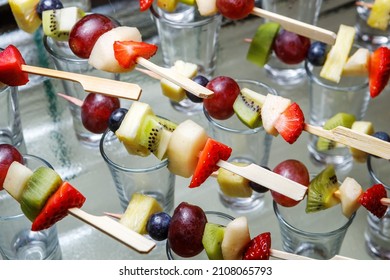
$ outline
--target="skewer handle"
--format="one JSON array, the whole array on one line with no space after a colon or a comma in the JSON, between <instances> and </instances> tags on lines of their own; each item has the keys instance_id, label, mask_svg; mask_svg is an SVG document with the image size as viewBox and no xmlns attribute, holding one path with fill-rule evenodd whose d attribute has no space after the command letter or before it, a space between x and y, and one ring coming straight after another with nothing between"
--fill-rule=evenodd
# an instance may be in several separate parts
<instances>
[{"instance_id":1,"label":"skewer handle","mask_svg":"<svg viewBox=\"0 0 390 280\"><path fill-rule=\"evenodd\" d=\"M326 138L337 142L360 150L368 153L385 159L390 160L390 143L379 139L375 137L340 126L335 128L331 130L326 130L320 127L314 126L309 124L305 124L305 131L314 135Z\"/></svg>"},{"instance_id":2,"label":"skewer handle","mask_svg":"<svg viewBox=\"0 0 390 280\"><path fill-rule=\"evenodd\" d=\"M271 20L280 24L285 29L291 32L319 41L323 42L329 45L334 45L336 38L337 34L331 31L312 25L303 22L284 16L274 13L256 7L250 12L254 15Z\"/></svg>"},{"instance_id":3,"label":"skewer handle","mask_svg":"<svg viewBox=\"0 0 390 280\"><path fill-rule=\"evenodd\" d=\"M95 216L88 213L78 208L72 208L68 210L69 214L70 214L82 221L94 227L102 232L134 250L138 251L140 253L149 253L156 245L156 243L122 225L118 222L106 216Z\"/></svg>"},{"instance_id":4,"label":"skewer handle","mask_svg":"<svg viewBox=\"0 0 390 280\"><path fill-rule=\"evenodd\" d=\"M93 92L115 97L133 100L137 100L140 98L142 90L137 84L130 83L114 80L91 76L63 71L46 68L39 67L28 65L22 65L22 71L33 74L55 78L63 79L80 83L86 92Z\"/></svg>"},{"instance_id":5,"label":"skewer handle","mask_svg":"<svg viewBox=\"0 0 390 280\"><path fill-rule=\"evenodd\" d=\"M251 164L246 166L238 166L230 163L226 161L219 160L217 164L218 166L250 180L257 183L297 201L299 201L303 199L307 191L307 187L275 173L255 164Z\"/></svg>"},{"instance_id":6,"label":"skewer handle","mask_svg":"<svg viewBox=\"0 0 390 280\"><path fill-rule=\"evenodd\" d=\"M277 259L284 260L315 260L315 259L308 257L295 254L283 251L272 249L271 248L270 255L273 257ZM329 260L352 260L352 258L345 257L340 255L336 255Z\"/></svg>"}]
</instances>

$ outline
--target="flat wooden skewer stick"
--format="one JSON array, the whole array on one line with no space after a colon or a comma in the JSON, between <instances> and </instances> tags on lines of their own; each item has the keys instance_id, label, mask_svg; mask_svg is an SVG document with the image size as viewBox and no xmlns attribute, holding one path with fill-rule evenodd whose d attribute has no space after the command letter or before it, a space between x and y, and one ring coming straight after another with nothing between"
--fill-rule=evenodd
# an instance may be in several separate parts
<instances>
[{"instance_id":1,"label":"flat wooden skewer stick","mask_svg":"<svg viewBox=\"0 0 390 280\"><path fill-rule=\"evenodd\" d=\"M137 64L138 64L148 69L159 76L168 80L176 84L186 90L201 98L209 98L213 96L214 92L202 86L188 78L175 72L170 69L159 66L144 58L141 57L137 58Z\"/></svg>"},{"instance_id":2,"label":"flat wooden skewer stick","mask_svg":"<svg viewBox=\"0 0 390 280\"><path fill-rule=\"evenodd\" d=\"M274 249L270 249L270 256L277 259L284 260L314 260L314 259L304 256L299 255L292 253L287 252ZM120 219L122 215L122 214L108 212L104 212L105 215L112 217L116 219ZM343 260L352 259L350 258L338 255L336 255L330 260Z\"/></svg>"},{"instance_id":3,"label":"flat wooden skewer stick","mask_svg":"<svg viewBox=\"0 0 390 280\"><path fill-rule=\"evenodd\" d=\"M143 254L148 253L156 246L155 242L133 231L116 221L106 216L98 216L92 215L78 208L72 208L68 210L68 213L82 221L90 225L132 249L138 252Z\"/></svg>"},{"instance_id":4,"label":"flat wooden skewer stick","mask_svg":"<svg viewBox=\"0 0 390 280\"><path fill-rule=\"evenodd\" d=\"M312 25L303 22L284 16L262 9L256 7L252 10L252 14L260 17L265 18L280 24L285 30L313 39L319 41L323 42L330 45L334 45L337 35L337 34L331 31Z\"/></svg>"},{"instance_id":5,"label":"flat wooden skewer stick","mask_svg":"<svg viewBox=\"0 0 390 280\"><path fill-rule=\"evenodd\" d=\"M120 81L85 75L81 74L39 67L27 65L22 65L22 71L32 74L73 81L80 83L86 92L93 92L115 97L133 100L137 100L140 98L142 90L139 85Z\"/></svg>"}]
</instances>

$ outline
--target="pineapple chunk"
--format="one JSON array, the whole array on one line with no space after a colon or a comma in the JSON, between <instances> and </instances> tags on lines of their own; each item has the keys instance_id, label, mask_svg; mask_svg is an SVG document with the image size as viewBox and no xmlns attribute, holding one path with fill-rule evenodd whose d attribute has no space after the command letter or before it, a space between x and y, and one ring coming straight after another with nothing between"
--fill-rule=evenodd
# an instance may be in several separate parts
<instances>
[{"instance_id":1,"label":"pineapple chunk","mask_svg":"<svg viewBox=\"0 0 390 280\"><path fill-rule=\"evenodd\" d=\"M368 49L364 48L359 48L347 61L343 69L342 75L355 76L368 76L368 72L370 57L370 52Z\"/></svg>"},{"instance_id":2,"label":"pineapple chunk","mask_svg":"<svg viewBox=\"0 0 390 280\"><path fill-rule=\"evenodd\" d=\"M374 128L372 123L368 121L355 121L352 125L351 129L354 131L366 134L371 135L374 133ZM349 147L350 151L354 159L358 162L362 162L362 163L366 162L368 155L366 152L357 149L352 147Z\"/></svg>"},{"instance_id":3,"label":"pineapple chunk","mask_svg":"<svg viewBox=\"0 0 390 280\"><path fill-rule=\"evenodd\" d=\"M373 5L369 16L367 20L367 23L370 27L381 30L386 31L388 27L390 16L390 0L375 0L374 4Z\"/></svg>"},{"instance_id":4,"label":"pineapple chunk","mask_svg":"<svg viewBox=\"0 0 390 280\"><path fill-rule=\"evenodd\" d=\"M334 196L338 198L341 202L342 209L343 215L347 217L348 218L360 207L359 198L362 194L363 192L362 188L358 182L354 179L347 176L336 192L334 192Z\"/></svg>"},{"instance_id":5,"label":"pineapple chunk","mask_svg":"<svg viewBox=\"0 0 390 280\"><path fill-rule=\"evenodd\" d=\"M8 2L16 22L19 28L24 31L28 33L32 33L36 31L41 24L41 20L38 15L36 11L36 7L40 0L9 0Z\"/></svg>"},{"instance_id":6,"label":"pineapple chunk","mask_svg":"<svg viewBox=\"0 0 390 280\"><path fill-rule=\"evenodd\" d=\"M120 223L134 231L141 234L147 234L146 226L149 219L152 214L163 211L163 209L156 199L150 196L145 195L140 193L134 193L125 212L119 221Z\"/></svg>"},{"instance_id":7,"label":"pineapple chunk","mask_svg":"<svg viewBox=\"0 0 390 280\"><path fill-rule=\"evenodd\" d=\"M332 47L328 54L324 65L320 72L320 76L325 79L338 83L340 80L343 69L354 41L355 33L356 33L355 28L348 26L344 25L340 25L335 44Z\"/></svg>"}]
</instances>

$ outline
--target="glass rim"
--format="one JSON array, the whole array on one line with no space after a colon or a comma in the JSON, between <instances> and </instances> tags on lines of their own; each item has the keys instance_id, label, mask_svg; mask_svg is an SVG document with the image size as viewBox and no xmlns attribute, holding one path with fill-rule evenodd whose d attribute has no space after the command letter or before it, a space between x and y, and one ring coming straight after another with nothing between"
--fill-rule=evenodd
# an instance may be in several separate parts
<instances>
[{"instance_id":1,"label":"glass rim","mask_svg":"<svg viewBox=\"0 0 390 280\"><path fill-rule=\"evenodd\" d=\"M207 215L215 215L222 218L226 218L228 220L234 221L232 220L236 219L232 216L223 212L217 211L212 211L208 210L203 212ZM166 245L165 247L166 253L168 260L175 260L173 253L169 244L168 239L166 239Z\"/></svg>"},{"instance_id":2,"label":"glass rim","mask_svg":"<svg viewBox=\"0 0 390 280\"><path fill-rule=\"evenodd\" d=\"M373 156L372 155L368 155L366 164L367 166L368 171L370 176L376 183L381 184L386 188L384 189L390 190L390 189L376 174L373 168L373 165L371 161ZM383 160L385 160L384 158Z\"/></svg>"},{"instance_id":3,"label":"glass rim","mask_svg":"<svg viewBox=\"0 0 390 280\"><path fill-rule=\"evenodd\" d=\"M86 59L80 58L75 55L73 57L62 55L54 51L54 49L49 45L48 41L49 39L54 41L56 40L46 35L43 35L43 43L46 50L51 56L58 60L62 60L75 63L83 63L88 62L88 59Z\"/></svg>"},{"instance_id":4,"label":"glass rim","mask_svg":"<svg viewBox=\"0 0 390 280\"><path fill-rule=\"evenodd\" d=\"M24 162L29 159L33 159L41 162L48 167L52 169L54 169L52 165L46 160L38 156L30 154L24 154L23 156L22 154L23 160ZM2 216L0 212L0 221L5 221L10 220L17 219L24 216L24 213L20 210L21 212L17 214L12 215ZM11 197L9 198L14 200L14 199L11 195L10 196L6 190L1 190L3 191L8 195Z\"/></svg>"},{"instance_id":5,"label":"glass rim","mask_svg":"<svg viewBox=\"0 0 390 280\"><path fill-rule=\"evenodd\" d=\"M170 20L163 17L161 15L154 7L154 5L150 6L150 11L154 19L157 19L162 22L167 23L171 25L178 26L179 23L181 27L198 27L204 25L213 21L217 18L221 20L223 16L219 13L209 16L201 16L204 18L200 20L195 22L186 22L182 23Z\"/></svg>"},{"instance_id":6,"label":"glass rim","mask_svg":"<svg viewBox=\"0 0 390 280\"><path fill-rule=\"evenodd\" d=\"M315 233L301 230L287 222L283 217L279 210L277 202L274 199L273 204L273 208L279 222L280 222L290 230L300 235L304 235L304 236L313 238L324 237L337 234L342 232L345 230L347 230L353 221L356 215L356 211L350 216L345 224L337 229L326 232L323 232ZM342 215L342 213L339 214ZM320 210L323 211L325 210Z\"/></svg>"},{"instance_id":7,"label":"glass rim","mask_svg":"<svg viewBox=\"0 0 390 280\"><path fill-rule=\"evenodd\" d=\"M335 85L323 83L319 78L314 75L310 66L314 67L306 58L304 64L304 65L306 73L310 80L315 82L317 84L327 89L333 90L336 91L357 91L362 89L366 87L368 87L369 81L368 83L368 79L363 83L358 85L352 86L342 86L344 87L337 86L336 82Z\"/></svg>"},{"instance_id":8,"label":"glass rim","mask_svg":"<svg viewBox=\"0 0 390 280\"><path fill-rule=\"evenodd\" d=\"M262 125L258 127L251 129L252 128L235 129L227 127L221 124L216 120L210 116L204 106L203 107L203 112L208 121L215 126L225 131L232 133L247 135L254 134L258 133L260 131L264 131L264 127ZM277 91L275 89L264 83L257 81L245 79L236 79L234 80L238 83L247 83L266 88L268 92L274 95L279 95Z\"/></svg>"},{"instance_id":9,"label":"glass rim","mask_svg":"<svg viewBox=\"0 0 390 280\"><path fill-rule=\"evenodd\" d=\"M137 173L141 173L153 171L158 170L162 168L167 167L168 163L168 159L163 160L157 164L149 167L139 168L131 168L120 165L111 160L109 156L107 154L104 149L104 145L105 141L110 133L115 137L109 141L119 141L119 140L111 130L107 129L103 134L100 140L99 147L100 152L103 158L108 165L113 168L120 171L126 172ZM126 154L127 156L131 156L138 157L137 155Z\"/></svg>"}]
</instances>

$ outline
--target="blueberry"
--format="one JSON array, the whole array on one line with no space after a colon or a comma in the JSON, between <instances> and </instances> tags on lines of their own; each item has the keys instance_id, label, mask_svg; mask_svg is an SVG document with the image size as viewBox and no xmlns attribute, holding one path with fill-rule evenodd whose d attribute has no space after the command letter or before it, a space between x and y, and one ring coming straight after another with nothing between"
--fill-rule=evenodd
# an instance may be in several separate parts
<instances>
[{"instance_id":1,"label":"blueberry","mask_svg":"<svg viewBox=\"0 0 390 280\"><path fill-rule=\"evenodd\" d=\"M120 126L128 110L124 108L119 108L115 110L114 110L110 116L109 120L108 121L108 127L112 132L116 132L116 131Z\"/></svg>"},{"instance_id":2,"label":"blueberry","mask_svg":"<svg viewBox=\"0 0 390 280\"><path fill-rule=\"evenodd\" d=\"M313 42L310 47L307 56L307 58L310 63L315 66L323 66L325 62L327 53L327 46L325 43L316 41L318 42Z\"/></svg>"},{"instance_id":3,"label":"blueberry","mask_svg":"<svg viewBox=\"0 0 390 280\"><path fill-rule=\"evenodd\" d=\"M209 80L205 77L201 75L196 75L192 80L197 83L205 87L208 84ZM192 102L197 103L202 103L203 101L203 99L187 91L186 90L186 95Z\"/></svg>"},{"instance_id":4,"label":"blueberry","mask_svg":"<svg viewBox=\"0 0 390 280\"><path fill-rule=\"evenodd\" d=\"M250 181L249 184L249 185L253 190L254 191L260 193L264 193L268 191L269 189L265 187L254 182ZM271 171L270 168L269 168L265 166L261 166L264 168L270 171Z\"/></svg>"},{"instance_id":5,"label":"blueberry","mask_svg":"<svg viewBox=\"0 0 390 280\"><path fill-rule=\"evenodd\" d=\"M36 7L36 11L39 17L42 19L42 12L46 10L60 9L63 8L63 5L61 1L59 0L40 0L40 1Z\"/></svg>"},{"instance_id":6,"label":"blueberry","mask_svg":"<svg viewBox=\"0 0 390 280\"><path fill-rule=\"evenodd\" d=\"M164 212L157 212L159 213L154 213L148 220L146 228L149 235L152 239L159 241L165 240L166 239L168 235L168 231L171 218L172 217L168 214Z\"/></svg>"}]
</instances>

